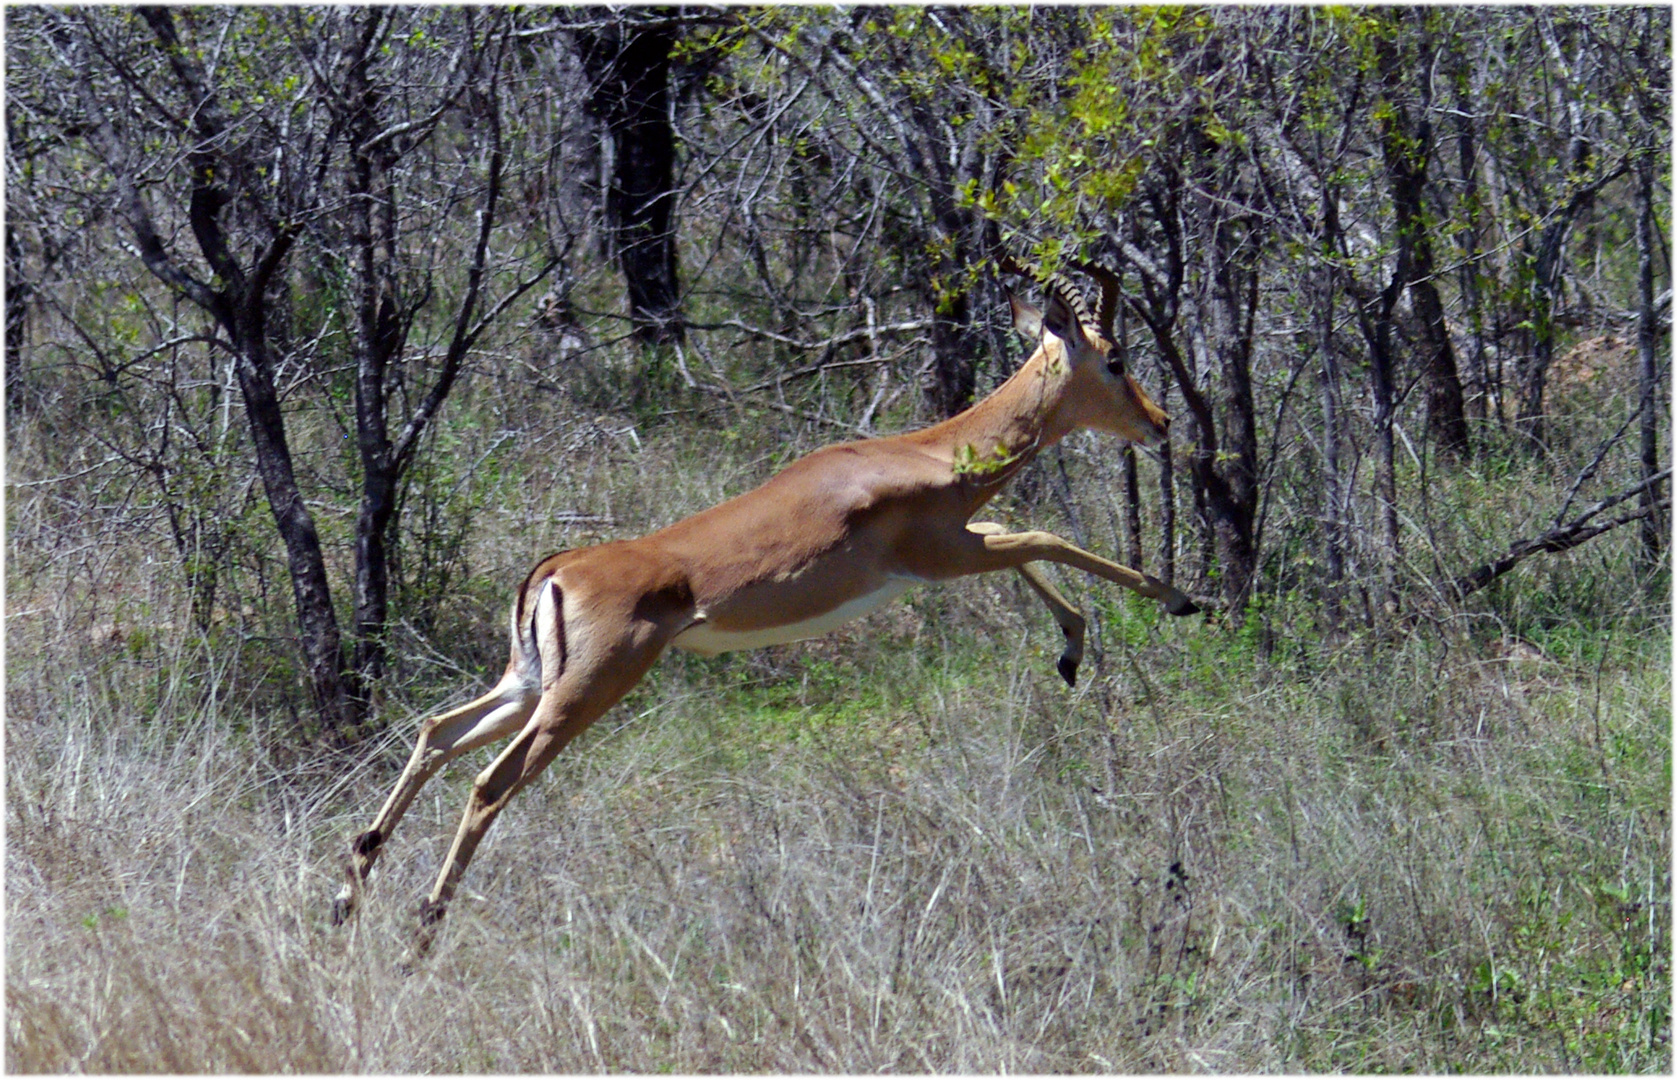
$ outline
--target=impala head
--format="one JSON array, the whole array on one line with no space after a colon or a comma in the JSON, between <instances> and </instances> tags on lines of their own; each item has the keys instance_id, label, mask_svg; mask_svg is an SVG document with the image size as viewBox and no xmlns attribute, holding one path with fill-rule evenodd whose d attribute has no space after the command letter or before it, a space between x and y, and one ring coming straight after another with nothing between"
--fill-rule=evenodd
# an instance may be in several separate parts
<instances>
[{"instance_id":1,"label":"impala head","mask_svg":"<svg viewBox=\"0 0 1677 1080\"><path fill-rule=\"evenodd\" d=\"M1091 319L1080 295L1056 274L1046 281L1047 304L1043 311L1010 295L1015 330L1030 341L1039 341L1051 360L1058 354L1071 370L1071 378L1062 408L1066 425L1102 431L1150 447L1167 441L1169 420L1128 372L1123 351L1114 342L1113 321L1118 300L1118 283L1115 275L1101 267L1079 264L1102 284L1102 295L1098 320Z\"/></svg>"}]
</instances>

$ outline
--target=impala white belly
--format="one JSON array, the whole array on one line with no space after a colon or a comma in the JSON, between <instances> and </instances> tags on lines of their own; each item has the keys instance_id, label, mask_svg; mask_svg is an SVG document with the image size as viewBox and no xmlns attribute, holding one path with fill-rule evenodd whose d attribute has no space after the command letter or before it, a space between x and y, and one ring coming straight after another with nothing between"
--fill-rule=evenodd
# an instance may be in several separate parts
<instances>
[{"instance_id":1,"label":"impala white belly","mask_svg":"<svg viewBox=\"0 0 1677 1080\"><path fill-rule=\"evenodd\" d=\"M821 615L798 622L746 631L734 632L720 630L702 622L676 636L672 642L673 646L704 655L714 655L724 652L756 648L816 637L893 601L917 582L911 578L894 578L875 591L855 598Z\"/></svg>"}]
</instances>

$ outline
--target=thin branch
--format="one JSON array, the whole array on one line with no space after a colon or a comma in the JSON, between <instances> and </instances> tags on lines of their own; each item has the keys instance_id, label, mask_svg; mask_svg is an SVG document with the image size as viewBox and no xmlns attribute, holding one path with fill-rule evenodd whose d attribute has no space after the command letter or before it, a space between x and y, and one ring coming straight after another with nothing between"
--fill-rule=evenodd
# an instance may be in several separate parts
<instances>
[{"instance_id":1,"label":"thin branch","mask_svg":"<svg viewBox=\"0 0 1677 1080\"><path fill-rule=\"evenodd\" d=\"M1647 517L1656 511L1670 509L1670 499L1666 498L1606 522L1590 523L1599 513L1633 497L1670 476L1669 468L1611 497L1600 501L1567 525L1549 530L1539 536L1513 542L1499 558L1478 567L1449 583L1449 594L1458 601L1484 588L1511 570L1527 557L1543 552L1562 552L1575 547L1600 534Z\"/></svg>"},{"instance_id":2,"label":"thin branch","mask_svg":"<svg viewBox=\"0 0 1677 1080\"><path fill-rule=\"evenodd\" d=\"M688 329L713 331L727 329L735 329L758 338L774 341L804 352L826 351L875 334L916 332L930 328L934 320L913 320L869 328L864 326L819 342L806 342L759 327L753 326L736 319L729 319L722 322L706 324L688 323Z\"/></svg>"},{"instance_id":3,"label":"thin branch","mask_svg":"<svg viewBox=\"0 0 1677 1080\"><path fill-rule=\"evenodd\" d=\"M442 370L423 402L414 410L391 450L398 474L405 471L418 445L419 437L452 388L468 350L493 316L498 315L513 298L508 296L482 320L474 321L486 272L489 243L496 222L505 161L499 110L491 103L483 119L488 129L489 141L486 190L483 204L478 213L478 232L467 277L466 295L462 300ZM492 70L496 73L485 91L490 95L498 93L499 57ZM512 294L517 296L535 282L531 281ZM551 260L543 274L554 264Z\"/></svg>"},{"instance_id":4,"label":"thin branch","mask_svg":"<svg viewBox=\"0 0 1677 1080\"><path fill-rule=\"evenodd\" d=\"M1593 477L1607 455L1623 438L1632 422L1639 418L1647 406L1649 398L1664 381L1667 364L1661 364L1657 378L1646 389L1635 409L1631 410L1614 434L1602 443L1590 464L1578 474L1571 486L1561 508L1554 518L1554 527L1559 527L1581 486Z\"/></svg>"}]
</instances>

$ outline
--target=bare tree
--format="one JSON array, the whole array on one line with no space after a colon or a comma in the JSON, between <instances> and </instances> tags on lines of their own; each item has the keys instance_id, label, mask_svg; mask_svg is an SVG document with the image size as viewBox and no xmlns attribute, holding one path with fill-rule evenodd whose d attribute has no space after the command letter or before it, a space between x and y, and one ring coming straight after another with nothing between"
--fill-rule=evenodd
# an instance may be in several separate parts
<instances>
[{"instance_id":1,"label":"bare tree","mask_svg":"<svg viewBox=\"0 0 1677 1080\"><path fill-rule=\"evenodd\" d=\"M504 164L495 73L506 50L509 17L466 12L411 16L410 45L429 33L440 48L389 49L402 15L392 8L305 18L299 10L259 24L249 11L134 10L39 13L70 95L59 107L65 138L86 140L108 173L116 212L150 276L211 322L202 338L229 355L251 434L251 452L286 553L301 648L323 728L347 738L365 714L368 685L382 674L389 552L398 486L470 349L489 323L545 271L513 283L493 304L483 300ZM362 504L357 523L355 655L346 659L322 542L295 459L280 370L307 367L340 320L329 284L315 325L300 325L292 278L301 253L314 284L341 281L354 299L348 323L356 362L356 443L362 463ZM464 274L445 283L460 293L447 318L450 331L428 385L409 385L410 367L401 363L413 325L436 302L435 263L404 286L398 267L411 266L415 234ZM464 171L481 176L475 190L443 196L426 221L409 218L401 166L455 123ZM463 208L475 208L476 235L457 264L436 246L436 225ZM393 436L388 401L392 388L413 405ZM408 81L401 95L386 91L385 79Z\"/></svg>"},{"instance_id":2,"label":"bare tree","mask_svg":"<svg viewBox=\"0 0 1677 1080\"><path fill-rule=\"evenodd\" d=\"M1453 458L1466 454L1469 447L1462 389L1456 359L1446 321L1444 305L1436 282L1437 270L1425 200L1429 184L1429 167L1435 146L1431 72L1438 58L1426 9L1412 9L1396 17L1412 16L1415 55L1407 55L1397 46L1398 33L1382 38L1377 48L1377 66L1384 101L1375 112L1394 217L1397 275L1407 290L1417 318L1422 377L1426 384L1427 418L1441 451Z\"/></svg>"},{"instance_id":3,"label":"bare tree","mask_svg":"<svg viewBox=\"0 0 1677 1080\"><path fill-rule=\"evenodd\" d=\"M671 67L680 21L673 13L653 8L643 12L584 9L572 32L591 85L589 108L600 124L606 182L605 208L615 257L623 273L629 301L630 322L637 338L651 345L682 342L675 213L678 194L675 177L677 147L671 120Z\"/></svg>"}]
</instances>

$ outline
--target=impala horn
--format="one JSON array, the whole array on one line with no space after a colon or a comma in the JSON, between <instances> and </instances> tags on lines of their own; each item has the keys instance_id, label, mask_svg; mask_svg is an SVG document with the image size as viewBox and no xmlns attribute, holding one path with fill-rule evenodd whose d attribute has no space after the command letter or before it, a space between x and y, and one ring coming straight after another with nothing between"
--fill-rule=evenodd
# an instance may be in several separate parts
<instances>
[{"instance_id":1,"label":"impala horn","mask_svg":"<svg viewBox=\"0 0 1677 1080\"><path fill-rule=\"evenodd\" d=\"M1045 290L1054 292L1070 307L1075 317L1084 325L1095 325L1082 294L1066 277L1058 273L1046 273L1037 264L1024 264L1017 261L1011 254L1004 251L996 256L997 266L1002 272L1030 278L1040 284ZM1111 315L1107 310L1108 305L1106 286L1103 280L1102 318L1110 321ZM1112 305L1116 303L1116 278L1112 285ZM1084 264L1074 263L1075 267L1081 268ZM1103 331L1103 336L1110 336L1109 332Z\"/></svg>"},{"instance_id":2,"label":"impala horn","mask_svg":"<svg viewBox=\"0 0 1677 1080\"><path fill-rule=\"evenodd\" d=\"M1098 328L1102 336L1110 343L1117 344L1114 323L1120 298L1120 281L1116 273L1104 266L1092 262L1072 261L1067 264L1095 279L1100 284L1101 298L1098 310Z\"/></svg>"}]
</instances>

